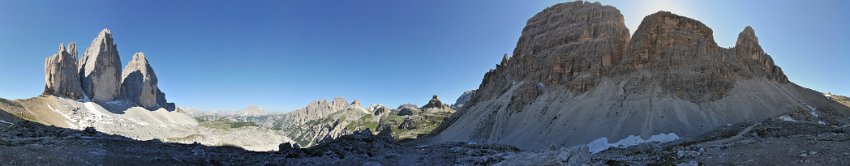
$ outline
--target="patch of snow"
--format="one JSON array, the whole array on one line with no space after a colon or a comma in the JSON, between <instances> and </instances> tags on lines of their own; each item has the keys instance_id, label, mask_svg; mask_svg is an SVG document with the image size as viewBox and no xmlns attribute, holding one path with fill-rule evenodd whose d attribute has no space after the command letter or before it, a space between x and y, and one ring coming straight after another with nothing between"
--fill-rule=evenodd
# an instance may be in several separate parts
<instances>
[{"instance_id":1,"label":"patch of snow","mask_svg":"<svg viewBox=\"0 0 850 166\"><path fill-rule=\"evenodd\" d=\"M805 104L804 105L810 110L810 114L815 117L818 118L816 117L820 117L819 116L816 111L817 111L817 109L809 105Z\"/></svg>"},{"instance_id":2,"label":"patch of snow","mask_svg":"<svg viewBox=\"0 0 850 166\"><path fill-rule=\"evenodd\" d=\"M788 115L783 115L778 118L784 121L795 122L797 121Z\"/></svg>"},{"instance_id":3,"label":"patch of snow","mask_svg":"<svg viewBox=\"0 0 850 166\"><path fill-rule=\"evenodd\" d=\"M825 125L827 124L823 121L821 120L820 119L817 123L821 125Z\"/></svg>"},{"instance_id":4,"label":"patch of snow","mask_svg":"<svg viewBox=\"0 0 850 166\"><path fill-rule=\"evenodd\" d=\"M542 82L538 82L537 84L540 89L544 89L545 87L545 86Z\"/></svg>"},{"instance_id":5,"label":"patch of snow","mask_svg":"<svg viewBox=\"0 0 850 166\"><path fill-rule=\"evenodd\" d=\"M9 125L13 125L13 123L2 120L0 120L0 123L4 123Z\"/></svg>"},{"instance_id":6,"label":"patch of snow","mask_svg":"<svg viewBox=\"0 0 850 166\"><path fill-rule=\"evenodd\" d=\"M123 104L121 105L129 104L129 102L121 100L112 100L114 101L110 101L104 102L111 105L116 105Z\"/></svg>"},{"instance_id":7,"label":"patch of snow","mask_svg":"<svg viewBox=\"0 0 850 166\"><path fill-rule=\"evenodd\" d=\"M93 125L94 123L107 124L112 124L112 118L110 118L111 113L108 112L103 109L98 109L98 107L92 102L86 102L84 104L87 110L87 114L83 114L83 115L80 120L80 121L82 125L85 121Z\"/></svg>"},{"instance_id":8,"label":"patch of snow","mask_svg":"<svg viewBox=\"0 0 850 166\"><path fill-rule=\"evenodd\" d=\"M134 123L138 124L142 126L146 126L150 125L149 123L139 120L138 120L134 118L125 118L128 120Z\"/></svg>"},{"instance_id":9,"label":"patch of snow","mask_svg":"<svg viewBox=\"0 0 850 166\"><path fill-rule=\"evenodd\" d=\"M602 137L595 140L587 144L592 154L594 154L606 150L611 147L618 147L622 148L650 142L658 142L660 143L674 141L680 138L677 134L673 133L660 133L662 134L653 135L648 139L643 139L639 136L631 135L614 143L609 143L607 137Z\"/></svg>"},{"instance_id":10,"label":"patch of snow","mask_svg":"<svg viewBox=\"0 0 850 166\"><path fill-rule=\"evenodd\" d=\"M71 128L76 128L74 129L80 128L75 124L70 122L74 120L68 115L62 112L55 109L49 104L47 104L48 108L52 111L55 112L65 118L66 122L69 126Z\"/></svg>"}]
</instances>

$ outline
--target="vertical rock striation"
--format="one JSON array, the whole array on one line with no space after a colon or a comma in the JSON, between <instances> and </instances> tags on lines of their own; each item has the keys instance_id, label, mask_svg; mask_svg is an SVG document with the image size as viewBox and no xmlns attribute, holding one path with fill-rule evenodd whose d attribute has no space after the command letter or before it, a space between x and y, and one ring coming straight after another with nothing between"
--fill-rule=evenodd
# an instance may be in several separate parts
<instances>
[{"instance_id":1,"label":"vertical rock striation","mask_svg":"<svg viewBox=\"0 0 850 166\"><path fill-rule=\"evenodd\" d=\"M84 97L83 91L81 87L77 71L78 66L77 63L76 48L75 43L70 43L67 51L64 44L60 44L57 54L48 57L45 63L45 80L46 84L42 95L52 95L74 99L80 99Z\"/></svg>"},{"instance_id":2,"label":"vertical rock striation","mask_svg":"<svg viewBox=\"0 0 850 166\"><path fill-rule=\"evenodd\" d=\"M103 29L87 49L81 60L77 60L77 50L75 42L70 44L66 50L64 44L60 44L58 53L47 58L45 65L45 88L42 94L75 99L89 99L96 102L102 102L118 100L124 100L148 109L164 108L170 111L176 110L175 104L166 102L165 95L158 87L157 77L143 53L136 53L128 64L127 68L122 71L116 44L114 44L111 32L107 29Z\"/></svg>"},{"instance_id":3,"label":"vertical rock striation","mask_svg":"<svg viewBox=\"0 0 850 166\"><path fill-rule=\"evenodd\" d=\"M142 107L149 109L165 108L173 111L173 107L166 101L165 96L158 87L158 80L156 75L145 56L141 51L133 55L132 59L125 68L122 73L122 78L120 90L121 98Z\"/></svg>"},{"instance_id":4,"label":"vertical rock striation","mask_svg":"<svg viewBox=\"0 0 850 166\"><path fill-rule=\"evenodd\" d=\"M80 67L79 72L82 88L87 96L94 101L110 101L116 99L118 96L121 80L121 64L119 55L117 50L117 46L113 41L112 33L107 29L103 29L86 50L83 56Z\"/></svg>"},{"instance_id":5,"label":"vertical rock striation","mask_svg":"<svg viewBox=\"0 0 850 166\"><path fill-rule=\"evenodd\" d=\"M753 29L747 26L739 35L735 48L722 48L715 43L712 29L697 20L662 11L645 17L633 36L629 36L623 17L615 7L578 1L558 4L545 9L529 19L511 57L504 55L494 69L487 72L478 88L456 113L433 132L433 137L421 139L426 143L450 142L454 141L509 144L525 149L538 149L553 145L573 145L586 143L602 138L615 141L635 134L645 139L652 135L664 133L674 133L684 137L694 136L726 124L761 120L810 106L819 110L839 111L849 109L839 107L818 93L791 83L782 71L762 49Z\"/></svg>"}]
</instances>

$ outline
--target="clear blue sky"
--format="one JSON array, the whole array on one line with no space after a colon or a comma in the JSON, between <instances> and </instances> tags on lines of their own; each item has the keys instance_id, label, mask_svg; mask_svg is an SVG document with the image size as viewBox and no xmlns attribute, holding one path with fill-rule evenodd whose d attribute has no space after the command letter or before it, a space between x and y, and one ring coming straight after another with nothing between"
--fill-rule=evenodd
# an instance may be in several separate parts
<instances>
[{"instance_id":1,"label":"clear blue sky","mask_svg":"<svg viewBox=\"0 0 850 166\"><path fill-rule=\"evenodd\" d=\"M118 46L122 61L126 64L133 52L144 51L158 74L160 87L172 102L204 110L238 110L252 103L273 111L290 111L317 99L327 99L337 96L361 100L364 104L381 103L392 106L409 102L422 105L435 93L450 104L464 91L477 88L485 72L494 67L504 53L511 53L527 19L539 11L560 1L459 1L455 0L413 1L380 0L368 1L209 1L191 0L169 1L81 1L0 1L0 97L16 99L39 95L44 86L44 59L56 51L59 42L77 41L81 53L102 28L111 28ZM700 20L712 28L717 42L726 47L733 46L738 33L747 25L753 26L762 45L794 83L817 90L849 95L850 31L850 1L731 1L681 1L658 0L654 1L601 1L621 9L632 32L643 17L658 10L666 10Z\"/></svg>"}]
</instances>

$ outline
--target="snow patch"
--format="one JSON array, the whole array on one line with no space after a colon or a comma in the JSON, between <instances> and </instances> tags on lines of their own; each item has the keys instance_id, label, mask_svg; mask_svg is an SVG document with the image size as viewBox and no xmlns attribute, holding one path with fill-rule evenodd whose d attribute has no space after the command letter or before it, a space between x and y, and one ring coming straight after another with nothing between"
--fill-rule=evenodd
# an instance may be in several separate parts
<instances>
[{"instance_id":1,"label":"snow patch","mask_svg":"<svg viewBox=\"0 0 850 166\"><path fill-rule=\"evenodd\" d=\"M126 101L120 100L112 100L114 101L109 101L105 102L106 104L115 105L129 105L130 103Z\"/></svg>"},{"instance_id":2,"label":"snow patch","mask_svg":"<svg viewBox=\"0 0 850 166\"><path fill-rule=\"evenodd\" d=\"M673 133L660 133L662 134L653 135L648 139L643 140L640 136L632 135L622 139L615 143L609 143L608 138L604 137L599 138L587 144L592 154L600 152L612 147L618 147L622 148L650 142L658 142L660 143L674 141L680 138L677 134Z\"/></svg>"},{"instance_id":3,"label":"snow patch","mask_svg":"<svg viewBox=\"0 0 850 166\"><path fill-rule=\"evenodd\" d=\"M797 121L788 115L783 115L778 118L784 121L795 122Z\"/></svg>"},{"instance_id":4,"label":"snow patch","mask_svg":"<svg viewBox=\"0 0 850 166\"><path fill-rule=\"evenodd\" d=\"M47 104L48 107L51 111L55 112L65 118L66 125L67 124L68 124L70 128L79 129L78 125L75 124L70 122L71 121L75 120L73 119L68 115L62 112L55 109L49 104Z\"/></svg>"},{"instance_id":5,"label":"snow patch","mask_svg":"<svg viewBox=\"0 0 850 166\"><path fill-rule=\"evenodd\" d=\"M825 125L827 124L823 121L821 120L820 119L817 123L821 125Z\"/></svg>"},{"instance_id":6,"label":"snow patch","mask_svg":"<svg viewBox=\"0 0 850 166\"><path fill-rule=\"evenodd\" d=\"M2 120L0 120L0 123L4 123L9 125L13 125L13 123Z\"/></svg>"},{"instance_id":7,"label":"snow patch","mask_svg":"<svg viewBox=\"0 0 850 166\"><path fill-rule=\"evenodd\" d=\"M817 118L818 116L819 118L819 116L816 111L818 110L816 108L806 104L804 104L810 111L809 113L813 116Z\"/></svg>"}]
</instances>

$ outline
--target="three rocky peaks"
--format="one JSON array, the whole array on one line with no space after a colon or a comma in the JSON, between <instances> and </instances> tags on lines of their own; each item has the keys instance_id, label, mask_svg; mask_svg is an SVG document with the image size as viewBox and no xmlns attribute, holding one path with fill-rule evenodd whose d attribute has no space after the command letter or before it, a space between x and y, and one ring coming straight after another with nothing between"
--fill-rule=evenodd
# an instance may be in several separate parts
<instances>
[{"instance_id":1,"label":"three rocky peaks","mask_svg":"<svg viewBox=\"0 0 850 166\"><path fill-rule=\"evenodd\" d=\"M72 42L65 48L64 44L60 44L58 53L47 58L45 64L45 89L42 95L51 95L73 99L86 99L97 102L102 102L119 100L128 102L151 110L161 108L169 110L175 110L175 104L166 102L165 95L157 86L158 81L155 73L142 52L135 53L132 59L122 72L120 58L110 30L104 28L84 52L82 59L78 60L76 44Z\"/></svg>"}]
</instances>

